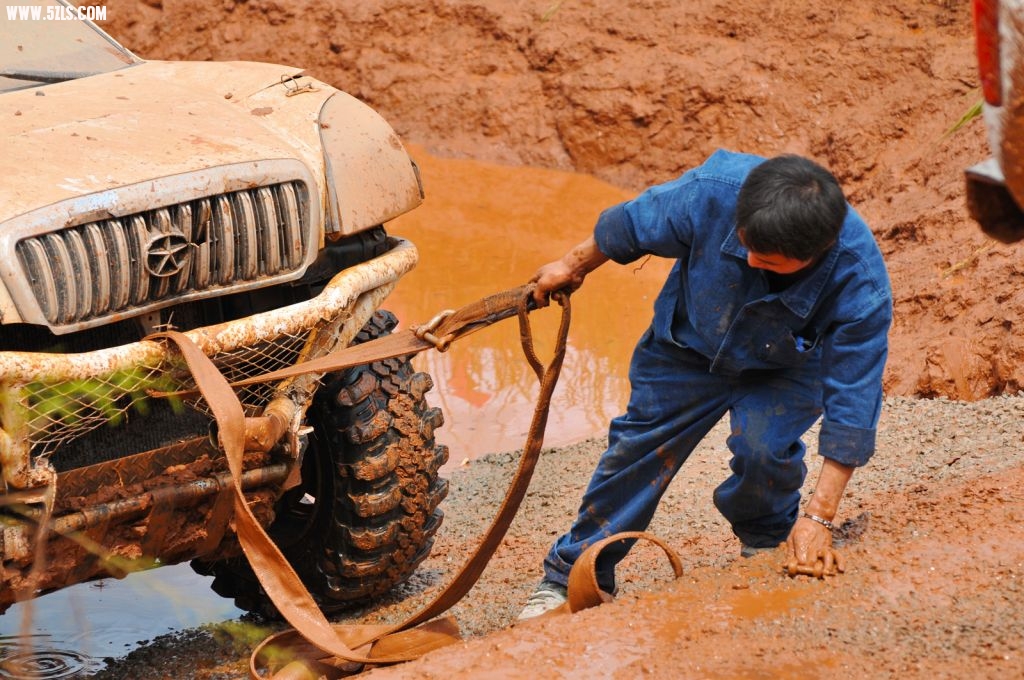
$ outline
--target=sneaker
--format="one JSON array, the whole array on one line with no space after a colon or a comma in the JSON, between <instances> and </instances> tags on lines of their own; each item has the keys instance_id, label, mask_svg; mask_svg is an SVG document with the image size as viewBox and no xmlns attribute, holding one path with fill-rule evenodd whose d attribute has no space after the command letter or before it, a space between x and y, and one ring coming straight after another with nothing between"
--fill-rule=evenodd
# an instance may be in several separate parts
<instances>
[{"instance_id":1,"label":"sneaker","mask_svg":"<svg viewBox=\"0 0 1024 680\"><path fill-rule=\"evenodd\" d=\"M539 616L558 607L567 600L567 590L565 586L544 579L529 598L524 608L517 618L521 620L531 619Z\"/></svg>"}]
</instances>

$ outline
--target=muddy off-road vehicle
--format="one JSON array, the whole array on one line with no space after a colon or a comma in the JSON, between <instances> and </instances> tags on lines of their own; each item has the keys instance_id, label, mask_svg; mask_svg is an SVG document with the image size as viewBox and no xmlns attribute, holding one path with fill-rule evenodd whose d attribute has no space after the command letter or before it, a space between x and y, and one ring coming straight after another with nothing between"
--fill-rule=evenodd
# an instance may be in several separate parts
<instances>
[{"instance_id":1,"label":"muddy off-road vehicle","mask_svg":"<svg viewBox=\"0 0 1024 680\"><path fill-rule=\"evenodd\" d=\"M240 550L232 525L232 483L210 411L174 345L148 336L168 328L184 332L232 383L390 333L397 320L379 307L397 283L418 261L415 246L384 231L385 222L419 205L423 197L417 169L390 126L360 101L291 67L259 63L196 63L141 60L77 13L77 7L55 1L7 7L0 24L0 486L0 612L16 601L95 578L184 561L213 578L213 589L248 610L274 611ZM248 504L322 607L329 611L379 594L407 579L431 548L447 486L437 473L448 456L433 435L443 416L424 401L433 381L403 357L237 389L248 423L258 430L246 450L242 482Z\"/></svg>"}]
</instances>

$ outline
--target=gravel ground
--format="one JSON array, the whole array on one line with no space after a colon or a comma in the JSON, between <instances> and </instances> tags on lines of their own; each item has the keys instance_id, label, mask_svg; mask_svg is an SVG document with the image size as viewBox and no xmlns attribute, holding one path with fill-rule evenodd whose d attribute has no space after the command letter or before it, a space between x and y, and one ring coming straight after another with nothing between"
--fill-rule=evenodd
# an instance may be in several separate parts
<instances>
[{"instance_id":1,"label":"gravel ground","mask_svg":"<svg viewBox=\"0 0 1024 680\"><path fill-rule=\"evenodd\" d=\"M1024 670L1024 634L1020 630L1021 580L1024 576L1024 464L1022 449L1024 395L969 402L888 398L883 412L876 457L855 474L839 513L838 541L848 562L846 573L827 581L792 580L779 573L783 555L773 552L748 560L738 558L738 543L711 504L711 491L728 473L724 423L720 423L693 455L669 489L650 529L668 542L681 557L687 574L676 582L659 551L640 545L619 568L620 596L615 603L574 615L569 622L539 622L506 630L539 577L541 558L552 540L567 527L604 441L596 439L544 452L524 504L503 543L474 590L452 610L468 641L402 666L372 670L372 677L520 677L525 657L545 666L551 677L633 677L642 673L668 677L814 677L861 672L874 677L1020 677ZM453 471L444 524L432 555L406 587L373 607L354 611L345 621L396 621L420 608L442 586L488 525L519 459L516 453L496 453ZM275 624L244 620L157 640L93 677L104 678L244 678L248 650ZM656 635L628 636L630 653L621 653L623 624L659 631ZM816 478L815 431L809 435L809 489Z\"/></svg>"}]
</instances>

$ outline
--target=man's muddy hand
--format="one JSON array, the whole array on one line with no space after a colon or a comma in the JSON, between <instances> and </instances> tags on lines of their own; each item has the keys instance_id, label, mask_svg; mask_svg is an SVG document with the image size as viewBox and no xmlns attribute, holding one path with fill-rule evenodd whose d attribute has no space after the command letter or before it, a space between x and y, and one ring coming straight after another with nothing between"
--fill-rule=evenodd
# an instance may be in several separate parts
<instances>
[{"instance_id":1,"label":"man's muddy hand","mask_svg":"<svg viewBox=\"0 0 1024 680\"><path fill-rule=\"evenodd\" d=\"M546 307L549 303L552 294L561 290L575 291L583 284L584 274L574 270L561 260L557 260L541 267L529 281L537 284L533 292L533 298L538 308Z\"/></svg>"},{"instance_id":2,"label":"man's muddy hand","mask_svg":"<svg viewBox=\"0 0 1024 680\"><path fill-rule=\"evenodd\" d=\"M557 291L574 292L582 285L584 277L610 259L600 251L593 236L589 236L586 240L577 245L559 259L542 266L529 281L537 284L533 294L534 300L538 307L548 306L552 293Z\"/></svg>"},{"instance_id":3,"label":"man's muddy hand","mask_svg":"<svg viewBox=\"0 0 1024 680\"><path fill-rule=\"evenodd\" d=\"M789 556L785 569L787 574L792 577L804 575L820 578L827 576L834 576L845 571L845 562L841 555L833 548L831 531L815 521L802 517L795 524L787 541Z\"/></svg>"}]
</instances>

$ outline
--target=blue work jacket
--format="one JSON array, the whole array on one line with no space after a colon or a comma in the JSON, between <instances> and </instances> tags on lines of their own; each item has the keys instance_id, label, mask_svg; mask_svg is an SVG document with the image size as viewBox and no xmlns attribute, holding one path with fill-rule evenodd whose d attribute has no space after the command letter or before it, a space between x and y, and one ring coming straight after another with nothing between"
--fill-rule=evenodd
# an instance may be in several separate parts
<instances>
[{"instance_id":1,"label":"blue work jacket","mask_svg":"<svg viewBox=\"0 0 1024 680\"><path fill-rule=\"evenodd\" d=\"M738 191L748 172L764 158L719 150L700 166L667 183L650 188L636 198L603 211L595 227L595 240L602 253L618 263L626 264L649 254L677 260L655 303L652 331L659 341L691 349L708 358L711 373L739 376L750 370L818 367L822 388L823 419L819 437L819 453L847 466L865 465L874 451L875 435L882 402L882 376L887 353L887 335L892 319L892 298L888 275L879 249L866 223L850 207L837 241L817 263L799 273L788 287L772 293L766 271L748 266L746 249L737 239L735 215Z\"/></svg>"}]
</instances>

